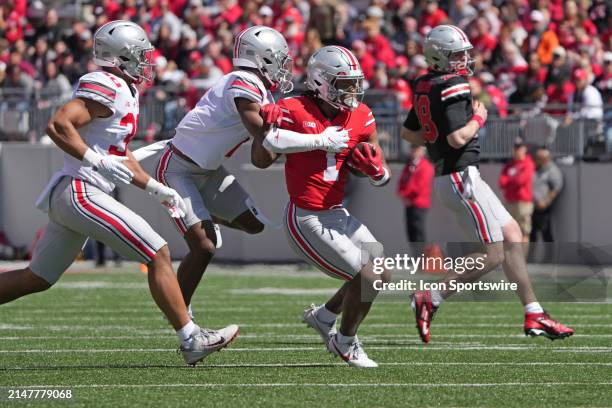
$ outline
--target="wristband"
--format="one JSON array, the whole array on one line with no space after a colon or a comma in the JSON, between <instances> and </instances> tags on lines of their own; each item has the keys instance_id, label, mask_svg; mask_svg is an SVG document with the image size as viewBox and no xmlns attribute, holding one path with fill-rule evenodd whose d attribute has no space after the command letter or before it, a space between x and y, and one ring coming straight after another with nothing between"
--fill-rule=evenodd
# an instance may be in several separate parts
<instances>
[{"instance_id":1,"label":"wristband","mask_svg":"<svg viewBox=\"0 0 612 408\"><path fill-rule=\"evenodd\" d=\"M93 167L97 167L96 166L100 161L102 157L100 155L90 148L88 148L83 157L82 161L88 164Z\"/></svg>"},{"instance_id":2,"label":"wristband","mask_svg":"<svg viewBox=\"0 0 612 408\"><path fill-rule=\"evenodd\" d=\"M485 120L480 116L476 114L474 114L471 119L472 120L477 122L479 126L479 127L481 130L484 126Z\"/></svg>"},{"instance_id":3,"label":"wristband","mask_svg":"<svg viewBox=\"0 0 612 408\"><path fill-rule=\"evenodd\" d=\"M383 175L379 180L375 180L371 178L369 179L371 184L375 186L381 186L385 184L389 181L390 177L390 175L386 167L384 167L383 170L384 170L384 174Z\"/></svg>"},{"instance_id":4,"label":"wristband","mask_svg":"<svg viewBox=\"0 0 612 408\"><path fill-rule=\"evenodd\" d=\"M153 178L151 176L147 182L144 189L147 193L154 194L156 194L159 190L159 188L162 184L157 181Z\"/></svg>"}]
</instances>

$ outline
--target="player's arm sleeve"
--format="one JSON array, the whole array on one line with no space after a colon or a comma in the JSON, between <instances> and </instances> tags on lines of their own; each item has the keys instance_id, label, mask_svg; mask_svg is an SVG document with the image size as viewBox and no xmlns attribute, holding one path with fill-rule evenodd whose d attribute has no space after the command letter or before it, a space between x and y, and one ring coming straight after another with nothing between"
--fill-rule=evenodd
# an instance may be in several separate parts
<instances>
[{"instance_id":1,"label":"player's arm sleeve","mask_svg":"<svg viewBox=\"0 0 612 408\"><path fill-rule=\"evenodd\" d=\"M282 118L280 127L272 127L263 141L263 146L268 150L275 153L282 154L296 153L315 150L321 147L322 139L320 135L314 134L304 135L296 125L298 121L294 113L290 107L281 100L278 104L282 113Z\"/></svg>"},{"instance_id":2,"label":"player's arm sleeve","mask_svg":"<svg viewBox=\"0 0 612 408\"><path fill-rule=\"evenodd\" d=\"M114 115L115 112L115 101L117 97L117 89L115 85L103 75L99 75L99 73L92 73L82 76L74 93L74 97L82 98L92 100L101 104L111 110Z\"/></svg>"},{"instance_id":3,"label":"player's arm sleeve","mask_svg":"<svg viewBox=\"0 0 612 408\"><path fill-rule=\"evenodd\" d=\"M416 131L420 130L421 128L416 112L414 108L412 108L403 124L403 127L409 130Z\"/></svg>"},{"instance_id":4,"label":"player's arm sleeve","mask_svg":"<svg viewBox=\"0 0 612 408\"><path fill-rule=\"evenodd\" d=\"M264 95L261 89L253 82L245 78L240 77L236 77L232 80L231 80L227 89L226 94L231 102L231 104L236 112L238 112L235 100L238 98L243 98L261 104L264 99Z\"/></svg>"},{"instance_id":5,"label":"player's arm sleeve","mask_svg":"<svg viewBox=\"0 0 612 408\"><path fill-rule=\"evenodd\" d=\"M441 92L440 99L443 105L443 110L442 121L444 122L442 127L448 130L449 134L465 126L471 118L466 115L472 102L472 98L469 83L462 77L454 77L448 81L446 87Z\"/></svg>"}]
</instances>

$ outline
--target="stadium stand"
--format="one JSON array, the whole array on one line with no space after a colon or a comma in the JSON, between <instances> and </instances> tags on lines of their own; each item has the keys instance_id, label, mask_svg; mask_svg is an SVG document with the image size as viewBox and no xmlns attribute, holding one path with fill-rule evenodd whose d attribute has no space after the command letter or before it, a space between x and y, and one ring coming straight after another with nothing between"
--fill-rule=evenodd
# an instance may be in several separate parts
<instances>
[{"instance_id":1,"label":"stadium stand","mask_svg":"<svg viewBox=\"0 0 612 408\"><path fill-rule=\"evenodd\" d=\"M304 63L315 49L325 44L340 44L352 49L359 58L367 80L367 102L375 110L389 159L400 159L405 153L398 136L405 111L411 107L411 81L426 69L421 47L425 35L435 24L452 23L465 30L475 47L477 75L471 81L474 96L485 104L493 116L482 135L483 156L494 159L511 157L512 142L533 120L541 121L543 116L553 121L555 138L548 140L554 154L589 158L609 156L612 145L612 110L606 109L596 116L581 113L593 110L593 94L608 107L612 99L612 24L610 3L605 1L521 0L407 0L344 1L340 0L222 0L159 0L35 1L4 1L0 9L0 140L40 140L53 109L70 96L71 86L80 75L95 68L91 60L92 35L99 26L112 19L129 19L143 26L156 46L157 78L150 88L144 90L138 136L147 140L168 137L178 121L212 83L231 69L232 43L235 34L248 25L266 24L279 30L286 36L294 57L294 78L298 92L303 81ZM576 87L577 75L589 84L587 93Z\"/></svg>"}]
</instances>

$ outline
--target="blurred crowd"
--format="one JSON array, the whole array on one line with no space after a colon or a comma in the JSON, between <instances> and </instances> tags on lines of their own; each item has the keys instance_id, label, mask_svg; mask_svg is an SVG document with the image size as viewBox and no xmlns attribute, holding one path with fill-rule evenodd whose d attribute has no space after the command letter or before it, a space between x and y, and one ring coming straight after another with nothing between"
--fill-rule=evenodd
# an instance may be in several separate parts
<instances>
[{"instance_id":1,"label":"blurred crowd","mask_svg":"<svg viewBox=\"0 0 612 408\"><path fill-rule=\"evenodd\" d=\"M427 69L421 46L430 28L443 23L452 23L463 29L473 43L477 74L470 80L474 95L492 111L502 116L508 115L508 104L532 103L560 105L554 113L564 113L568 121L579 115L602 120L604 104L612 101L612 16L610 0L308 0L100 0L84 1L79 10L63 5L73 2L50 1L3 0L0 9L0 86L4 89L13 88L67 94L80 75L95 68L91 60L93 33L103 24L114 19L129 19L144 27L156 49L157 74L154 85L164 85L164 91L156 90L156 97L173 100L177 93L185 97L188 105L193 105L204 91L231 69L232 43L236 34L247 26L261 24L274 27L285 35L294 58L294 79L298 85L302 83L306 61L319 46L330 44L341 44L353 50L359 59L369 88L394 91L404 108L411 108L411 81Z\"/></svg>"}]
</instances>

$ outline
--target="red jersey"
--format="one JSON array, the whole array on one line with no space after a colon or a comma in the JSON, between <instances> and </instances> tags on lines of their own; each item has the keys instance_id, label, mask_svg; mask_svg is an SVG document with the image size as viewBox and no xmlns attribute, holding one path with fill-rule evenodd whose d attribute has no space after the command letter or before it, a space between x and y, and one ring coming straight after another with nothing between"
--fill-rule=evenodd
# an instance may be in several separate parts
<instances>
[{"instance_id":1,"label":"red jersey","mask_svg":"<svg viewBox=\"0 0 612 408\"><path fill-rule=\"evenodd\" d=\"M435 171L433 166L426 158L422 158L416 163L411 161L406 164L401 174L397 189L397 193L402 199L406 207L407 206L426 209L431 207L431 203L432 183Z\"/></svg>"},{"instance_id":2,"label":"red jersey","mask_svg":"<svg viewBox=\"0 0 612 408\"><path fill-rule=\"evenodd\" d=\"M360 142L368 141L370 137L376 130L375 120L371 111L366 105L362 104L353 112L341 111L333 120L329 120L321 111L311 96L300 96L292 98L287 98L277 102L283 112L282 128L293 131L306 134L319 134L329 126L340 126L349 131L349 138L348 147L339 153L328 153L322 150L287 154L285 168L286 183L291 202L300 208L318 211L341 206L344 195L344 190L348 175L348 169L343 165L351 149Z\"/></svg>"},{"instance_id":3,"label":"red jersey","mask_svg":"<svg viewBox=\"0 0 612 408\"><path fill-rule=\"evenodd\" d=\"M529 202L533 201L532 188L533 178L535 174L535 164L528 154L525 159L520 161L512 160L505 165L499 179L499 185L507 202L516 202L520 201Z\"/></svg>"}]
</instances>

